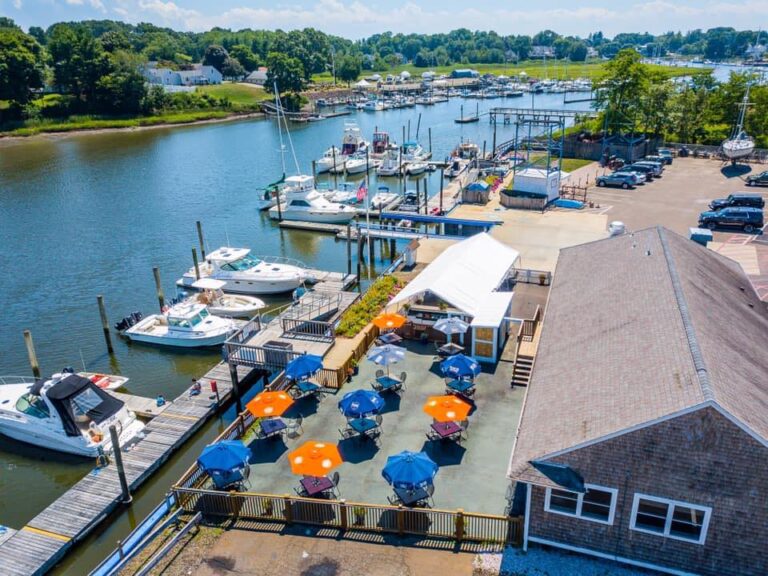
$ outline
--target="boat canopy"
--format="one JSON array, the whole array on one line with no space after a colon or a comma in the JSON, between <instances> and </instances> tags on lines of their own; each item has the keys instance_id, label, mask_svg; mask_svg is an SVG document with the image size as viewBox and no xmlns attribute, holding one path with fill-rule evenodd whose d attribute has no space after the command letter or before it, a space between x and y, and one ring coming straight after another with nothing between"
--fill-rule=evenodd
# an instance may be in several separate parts
<instances>
[{"instance_id":1,"label":"boat canopy","mask_svg":"<svg viewBox=\"0 0 768 576\"><path fill-rule=\"evenodd\" d=\"M223 288L227 283L224 281L212 278L202 278L195 281L192 285L192 287L197 289L204 290L219 290Z\"/></svg>"},{"instance_id":2,"label":"boat canopy","mask_svg":"<svg viewBox=\"0 0 768 576\"><path fill-rule=\"evenodd\" d=\"M74 374L69 374L53 384L46 392L46 396L51 402L61 418L65 432L69 436L80 436L81 432L76 424L76 416L85 415L91 421L99 424L115 414L124 406L123 402L105 392L87 378Z\"/></svg>"},{"instance_id":3,"label":"boat canopy","mask_svg":"<svg viewBox=\"0 0 768 576\"><path fill-rule=\"evenodd\" d=\"M250 253L250 249L244 248L221 247L207 255L206 260L213 262L222 262L227 263L242 259Z\"/></svg>"}]
</instances>

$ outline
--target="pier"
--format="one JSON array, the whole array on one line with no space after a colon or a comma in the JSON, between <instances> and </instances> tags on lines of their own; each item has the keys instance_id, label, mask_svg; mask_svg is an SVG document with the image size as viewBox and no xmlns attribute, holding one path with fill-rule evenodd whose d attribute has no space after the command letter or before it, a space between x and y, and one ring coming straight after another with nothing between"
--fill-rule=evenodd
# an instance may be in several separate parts
<instances>
[{"instance_id":1,"label":"pier","mask_svg":"<svg viewBox=\"0 0 768 576\"><path fill-rule=\"evenodd\" d=\"M8 530L0 536L0 573L4 576L20 576L41 575L47 572L78 542L92 531L124 502L117 467L113 459L107 466L93 470L18 531ZM155 416L145 428L145 436L130 449L123 451L122 458L129 491L134 492L156 471L166 462L173 452L182 446L197 430L238 392L233 387L228 364L220 362L200 379L203 393L192 397L189 389L163 407L162 412ZM239 382L245 384L252 382L260 373L252 368L243 366L236 371ZM216 382L218 394L211 393L211 380Z\"/></svg>"}]
</instances>

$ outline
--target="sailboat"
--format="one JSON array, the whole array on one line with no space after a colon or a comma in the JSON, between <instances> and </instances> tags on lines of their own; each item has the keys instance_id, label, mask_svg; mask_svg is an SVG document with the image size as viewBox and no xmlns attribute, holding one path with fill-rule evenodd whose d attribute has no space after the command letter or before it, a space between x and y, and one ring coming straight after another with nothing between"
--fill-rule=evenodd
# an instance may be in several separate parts
<instances>
[{"instance_id":1,"label":"sailboat","mask_svg":"<svg viewBox=\"0 0 768 576\"><path fill-rule=\"evenodd\" d=\"M721 146L722 152L727 159L731 160L735 164L738 159L748 157L754 151L755 145L754 140L748 135L744 129L744 124L747 107L749 106L749 91L750 85L748 84L742 103L740 105L740 110L738 120L731 137L723 142Z\"/></svg>"}]
</instances>

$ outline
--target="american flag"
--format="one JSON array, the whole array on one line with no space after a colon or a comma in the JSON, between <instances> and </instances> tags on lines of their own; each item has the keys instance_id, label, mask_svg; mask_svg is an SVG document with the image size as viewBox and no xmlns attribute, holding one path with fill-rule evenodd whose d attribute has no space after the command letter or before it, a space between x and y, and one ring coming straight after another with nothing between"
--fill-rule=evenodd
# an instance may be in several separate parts
<instances>
[{"instance_id":1,"label":"american flag","mask_svg":"<svg viewBox=\"0 0 768 576\"><path fill-rule=\"evenodd\" d=\"M360 184L357 191L357 201L360 202L364 200L367 196L367 189L365 185L365 181L363 180Z\"/></svg>"}]
</instances>

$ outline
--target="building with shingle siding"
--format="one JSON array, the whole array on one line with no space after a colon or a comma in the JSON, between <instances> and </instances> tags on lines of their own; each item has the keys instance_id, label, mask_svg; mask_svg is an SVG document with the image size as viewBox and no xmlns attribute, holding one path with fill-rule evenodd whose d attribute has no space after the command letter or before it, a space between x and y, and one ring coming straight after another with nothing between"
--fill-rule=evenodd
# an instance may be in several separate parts
<instances>
[{"instance_id":1,"label":"building with shingle siding","mask_svg":"<svg viewBox=\"0 0 768 576\"><path fill-rule=\"evenodd\" d=\"M768 575L766 548L768 521L768 314L738 264L664 228L653 228L562 250L555 272L537 354L508 471L509 477L517 482L515 509L525 510L524 546L534 543L554 546L675 574L734 575Z\"/></svg>"}]
</instances>

